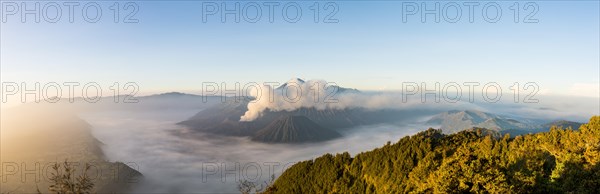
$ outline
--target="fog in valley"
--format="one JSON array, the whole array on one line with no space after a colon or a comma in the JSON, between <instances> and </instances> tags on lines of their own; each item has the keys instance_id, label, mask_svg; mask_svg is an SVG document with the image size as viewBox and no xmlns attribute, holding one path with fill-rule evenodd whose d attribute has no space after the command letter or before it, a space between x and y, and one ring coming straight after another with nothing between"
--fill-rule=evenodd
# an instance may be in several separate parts
<instances>
[{"instance_id":1,"label":"fog in valley","mask_svg":"<svg viewBox=\"0 0 600 194\"><path fill-rule=\"evenodd\" d=\"M383 146L388 142L394 143L403 137L417 133L431 127L437 128L441 126L426 122L431 118L445 111L456 110L474 110L501 115L522 121L543 123L563 119L579 122L583 122L592 115L597 113L598 102L596 98L550 96L540 96L540 103L513 103L509 97L495 103L491 103L478 100L473 102L461 101L456 103L440 102L419 103L419 96L414 96L410 99L411 103L403 105L400 101L401 97L398 93L373 94L369 93L364 95L351 93L352 98L339 97L342 99L360 99L360 103L373 100L371 104L362 104L347 100L338 108L372 106L371 109L394 109L403 110L392 116L398 122L388 122L377 124L361 125L349 128L335 129L343 137L316 143L268 143L253 141L248 136L227 136L196 131L178 123L212 107L225 105L220 97L210 97L207 103L202 102L201 96L178 93L170 93L159 95L140 97L139 103L127 104L115 104L109 99L96 104L82 102L57 104L30 104L15 108L10 117L3 112L2 134L4 139L11 138L11 142L3 141L3 153L20 153L27 144L29 136L9 136L11 131L38 133L25 127L27 123L37 123L36 130L44 130L58 137L79 137L74 135L88 128L92 136L80 134L90 140L67 143L58 148L62 154L49 154L43 161L60 161L67 158L81 162L92 160L104 160L108 162L121 162L140 172L144 177L128 183L134 193L188 193L193 192L216 193L238 193L238 181L247 180L260 184L270 181L271 175L278 176L288 167L299 161L310 160L328 153L334 154L348 152L352 155ZM86 124L68 125L57 123L57 129L67 125L68 133L46 130L49 121L56 121L56 115L67 115L71 111ZM36 153L50 153L49 147L40 145L27 161L40 161L39 157L35 159ZM24 188L16 182L2 191L12 191L16 188ZM43 109L49 109L36 118L32 117L32 112L42 112ZM86 153L85 157L74 157L72 152ZM281 111L289 111L298 107L281 108ZM18 117L20 122L6 122L13 120L12 116ZM20 179L18 172L14 172L14 180ZM44 141L51 145L57 138ZM259 107L255 114L260 114L264 107ZM249 109L259 105L248 104ZM45 133L36 138L47 137Z\"/></svg>"},{"instance_id":2,"label":"fog in valley","mask_svg":"<svg viewBox=\"0 0 600 194\"><path fill-rule=\"evenodd\" d=\"M388 141L394 142L404 136L413 134L425 128L423 126L408 124L402 126L388 125L363 126L342 131L343 138L320 143L292 144L271 144L255 142L243 137L226 137L190 132L184 127L174 124L196 113L198 111L184 110L154 110L150 111L107 111L99 113L87 113L80 116L93 126L93 134L104 143L103 149L110 160L122 161L143 173L145 178L134 191L144 193L203 192L222 192L226 193L237 192L237 182L243 179L261 183L269 180L272 174L278 176L285 167L302 160L312 159L327 153L341 153L346 151L353 155L360 152L370 150L383 145Z\"/></svg>"},{"instance_id":3,"label":"fog in valley","mask_svg":"<svg viewBox=\"0 0 600 194\"><path fill-rule=\"evenodd\" d=\"M78 115L92 126L93 135L104 144L102 148L109 160L124 162L142 173L144 177L133 191L145 193L202 192L237 192L238 181L249 180L260 184L270 180L271 175L279 176L285 168L296 162L315 158L327 153L333 154L347 152L353 155L379 147L389 141L393 143L405 136L414 134L433 126L424 122L433 115L425 115L413 121L390 124L369 125L339 130L343 137L338 139L316 143L288 144L271 144L252 141L247 137L222 136L192 131L176 123L187 119L203 109L212 105L219 104L220 98L213 98L212 102L191 107L181 106L166 108L162 106L154 106L155 101L143 102L136 106L148 108L113 110L88 111ZM581 98L576 100L590 105L571 106L571 112L558 110L572 103L556 96L553 101L536 104L512 104L507 102L491 103L480 102L470 103L464 102L442 106L433 104L410 107L432 109L440 112L455 109L474 109L517 117L545 119L549 120L561 118L577 120L585 118L594 113L594 99ZM193 104L192 101L186 102L177 102Z\"/></svg>"}]
</instances>

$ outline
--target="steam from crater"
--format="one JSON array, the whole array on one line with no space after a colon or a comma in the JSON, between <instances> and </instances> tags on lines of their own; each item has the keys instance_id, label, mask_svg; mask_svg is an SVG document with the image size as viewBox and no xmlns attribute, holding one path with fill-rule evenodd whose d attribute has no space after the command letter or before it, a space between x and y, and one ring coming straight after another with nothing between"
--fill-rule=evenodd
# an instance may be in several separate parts
<instances>
[{"instance_id":1,"label":"steam from crater","mask_svg":"<svg viewBox=\"0 0 600 194\"><path fill-rule=\"evenodd\" d=\"M281 111L293 111L302 108L314 108L318 110L333 109L339 110L349 108L362 108L374 110L381 109L396 109L405 108L418 104L425 107L428 106L420 102L420 95L408 96L410 99L403 101L401 93L371 93L359 92L357 90L339 87L335 83L322 80L310 80L306 81L296 78L294 78L280 86L262 85L256 85L256 87L251 87L250 94L256 99L248 103L247 110L243 116L241 116L240 121L252 121L262 116L263 113L268 110L276 112ZM433 102L433 98L428 100ZM461 103L453 103L456 105Z\"/></svg>"},{"instance_id":2,"label":"steam from crater","mask_svg":"<svg viewBox=\"0 0 600 194\"><path fill-rule=\"evenodd\" d=\"M275 89L276 86L266 85L261 85L251 88L250 94L256 99L248 103L247 112L241 117L240 121L252 121L261 116L264 111L268 109L272 111L292 111L301 108L316 108L320 110L336 106L337 92L337 88L333 85L329 85L323 80L314 80L304 81L300 79L292 79Z\"/></svg>"}]
</instances>

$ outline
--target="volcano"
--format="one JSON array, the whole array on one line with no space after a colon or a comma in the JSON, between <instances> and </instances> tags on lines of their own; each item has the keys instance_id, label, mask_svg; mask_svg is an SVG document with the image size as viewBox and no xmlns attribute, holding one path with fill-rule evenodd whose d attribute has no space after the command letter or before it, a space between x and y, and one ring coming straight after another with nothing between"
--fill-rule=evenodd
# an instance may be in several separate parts
<instances>
[{"instance_id":1,"label":"volcano","mask_svg":"<svg viewBox=\"0 0 600 194\"><path fill-rule=\"evenodd\" d=\"M393 109L379 109L375 110L355 107L337 108L325 108L303 107L292 110L282 110L276 111L268 109L261 113L261 115L255 119L248 121L240 121L240 119L248 110L248 105L254 99L246 97L227 97L225 102L206 108L190 118L184 121L177 123L185 126L193 131L198 132L229 136L233 136L250 137L253 141L272 142L317 142L339 137L338 131L364 125L398 122L404 120L413 119L427 113L421 111ZM337 94L352 93L360 93L360 91L350 88L346 88L335 86ZM307 83L312 81L305 81L301 79L295 78L286 83ZM282 90L281 87L274 90ZM284 84L282 87L290 86Z\"/></svg>"},{"instance_id":2,"label":"volcano","mask_svg":"<svg viewBox=\"0 0 600 194\"><path fill-rule=\"evenodd\" d=\"M252 138L252 140L273 143L293 143L314 142L330 140L342 136L337 132L320 126L305 116L284 116L274 121L266 127L258 131Z\"/></svg>"}]
</instances>

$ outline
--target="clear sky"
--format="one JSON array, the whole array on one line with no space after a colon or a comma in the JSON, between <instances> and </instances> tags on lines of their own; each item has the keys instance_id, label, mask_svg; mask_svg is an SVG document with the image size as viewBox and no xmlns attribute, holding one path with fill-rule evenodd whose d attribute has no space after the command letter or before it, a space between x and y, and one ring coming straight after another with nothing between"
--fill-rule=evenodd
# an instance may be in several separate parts
<instances>
[{"instance_id":1,"label":"clear sky","mask_svg":"<svg viewBox=\"0 0 600 194\"><path fill-rule=\"evenodd\" d=\"M487 22L482 13L485 2L474 8L473 23L469 22L469 7L457 2L462 12L461 19L454 24L445 20L457 14L449 1L439 1L441 10L444 6L449 10L436 24L433 15L426 15L427 21L422 23L420 14L408 15L403 23L403 2L385 1L336 1L337 13L330 19L337 19L338 23L323 23L324 17L333 11L333 5L324 10L325 2L320 1L319 23L313 22L314 12L310 7L316 1L298 1L303 15L297 23L287 22L282 14L285 2L274 8L273 24L269 22L268 9L261 1L251 5L261 5L262 17L257 23L250 23L243 18L237 24L232 15L226 15L228 21L221 23L221 14L209 15L203 20L203 3L198 1L150 1L136 2L138 11L133 17L139 23L122 23L124 18L134 6L124 9L125 1L119 4L120 15L118 24L113 21L114 11L110 7L115 1L98 1L103 14L98 22L90 23L83 20L93 18L95 13L88 9L88 18L81 13L86 1L74 8L74 23L68 22L68 7L62 5L62 18L55 24L44 20L55 16L54 7L46 5L48 11L37 24L33 15L26 15L26 22L22 24L20 13L10 15L11 7L3 1L0 52L2 82L98 82L108 87L113 82L137 82L142 93L177 91L200 91L202 82L248 82L285 81L293 77L333 81L340 85L366 90L390 90L401 89L401 82L497 82L507 87L514 82L537 82L543 94L598 96L600 69L599 1L551 1L535 2L537 6L527 6L519 0L519 23L514 23L514 1L498 1L503 14L496 23ZM248 7L247 18L254 17L256 8L247 5L250 1L239 1L241 8ZM523 23L524 18L532 13L538 23ZM294 18L294 7L290 7L287 19ZM434 7L436 1L429 1L425 4L429 10ZM227 8L233 8L237 1L226 1ZM494 10L488 9L487 19L494 18ZM48 2L41 2L41 10Z\"/></svg>"}]
</instances>

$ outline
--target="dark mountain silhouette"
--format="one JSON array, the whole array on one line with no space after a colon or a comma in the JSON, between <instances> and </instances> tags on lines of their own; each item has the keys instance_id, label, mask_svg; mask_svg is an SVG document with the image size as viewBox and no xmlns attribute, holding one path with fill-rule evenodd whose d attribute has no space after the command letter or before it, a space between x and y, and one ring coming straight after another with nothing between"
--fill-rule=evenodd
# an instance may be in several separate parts
<instances>
[{"instance_id":1,"label":"dark mountain silhouette","mask_svg":"<svg viewBox=\"0 0 600 194\"><path fill-rule=\"evenodd\" d=\"M252 138L252 140L265 142L282 143L297 143L308 142L323 141L339 137L342 137L338 132L324 128L304 116L284 116L274 121L266 127L258 131Z\"/></svg>"}]
</instances>

